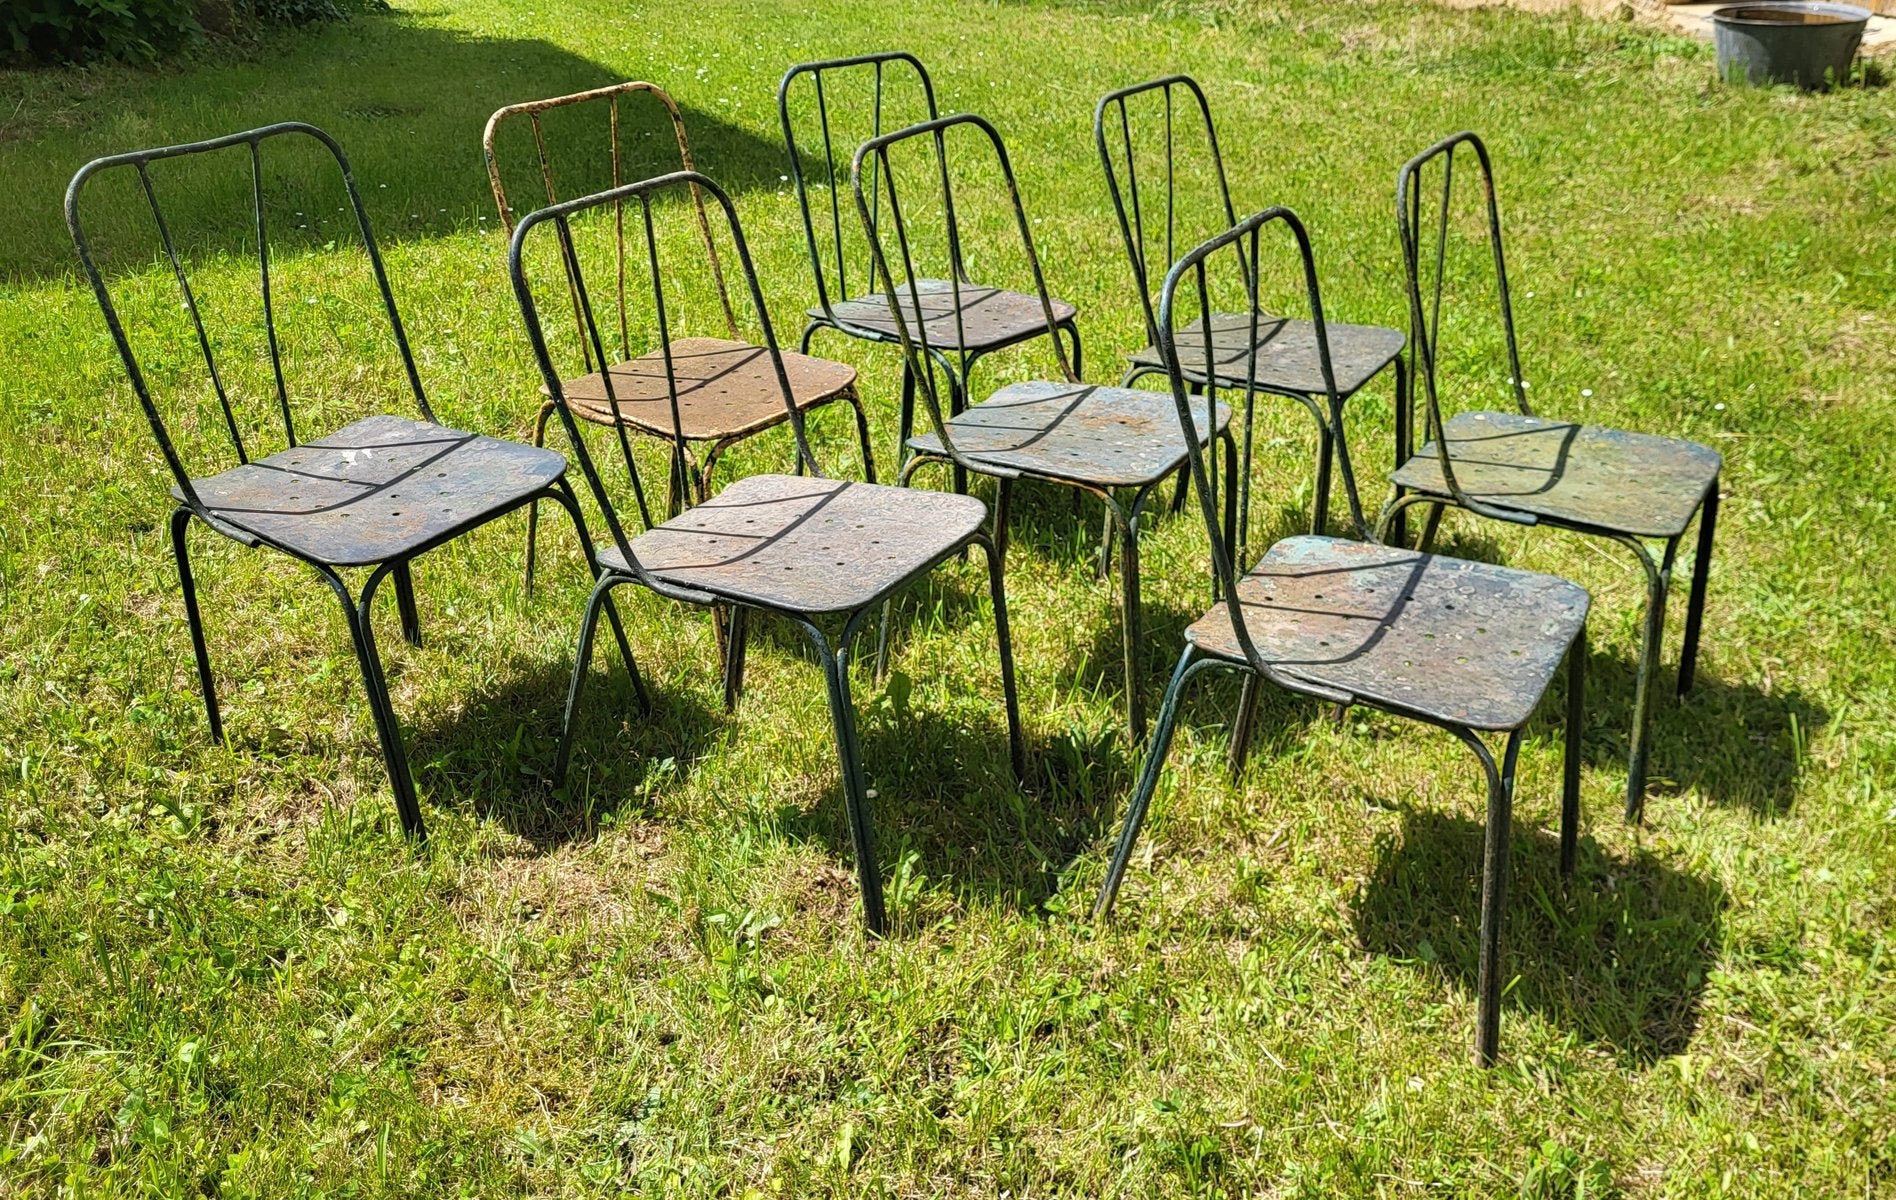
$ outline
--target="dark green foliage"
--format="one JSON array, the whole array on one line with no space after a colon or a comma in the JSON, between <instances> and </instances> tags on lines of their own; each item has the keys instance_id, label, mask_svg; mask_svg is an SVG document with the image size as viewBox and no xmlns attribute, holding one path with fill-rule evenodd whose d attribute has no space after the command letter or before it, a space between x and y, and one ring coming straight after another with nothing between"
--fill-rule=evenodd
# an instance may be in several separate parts
<instances>
[{"instance_id":1,"label":"dark green foliage","mask_svg":"<svg viewBox=\"0 0 1896 1200\"><path fill-rule=\"evenodd\" d=\"M210 36L241 37L269 27L345 19L357 11L387 10L387 0L10 0L0 18L0 56L28 62L57 63L102 58L152 62Z\"/></svg>"}]
</instances>

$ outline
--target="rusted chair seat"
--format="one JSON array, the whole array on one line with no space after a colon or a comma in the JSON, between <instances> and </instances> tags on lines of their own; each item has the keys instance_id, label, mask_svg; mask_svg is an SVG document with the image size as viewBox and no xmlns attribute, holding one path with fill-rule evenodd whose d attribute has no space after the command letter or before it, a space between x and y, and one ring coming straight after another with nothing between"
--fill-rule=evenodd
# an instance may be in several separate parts
<instances>
[{"instance_id":1,"label":"rusted chair seat","mask_svg":"<svg viewBox=\"0 0 1896 1200\"><path fill-rule=\"evenodd\" d=\"M1550 419L1534 414L1528 403L1508 285L1492 165L1486 147L1474 133L1464 132L1442 140L1404 165L1397 178L1397 212L1411 315L1410 351L1425 402L1427 443L1412 451L1413 397L1405 394L1397 414L1393 493L1379 524L1400 542L1406 509L1419 503L1428 507L1421 545L1430 547L1445 506L1520 525L1545 525L1615 541L1635 555L1645 575L1647 594L1636 676L1626 784L1626 819L1637 822L1642 814L1648 773L1654 680L1660 658L1666 606L1679 547L1695 516L1699 525L1676 689L1682 698L1693 685L1718 510L1722 455L1688 440ZM1513 411L1466 410L1444 414L1438 370L1442 357L1439 334L1450 243L1455 158L1462 151L1473 154L1481 186L1478 216L1489 243ZM1649 541L1663 547L1655 561Z\"/></svg>"},{"instance_id":2,"label":"rusted chair seat","mask_svg":"<svg viewBox=\"0 0 1896 1200\"><path fill-rule=\"evenodd\" d=\"M1344 395L1329 359L1322 301L1307 233L1289 209L1274 208L1249 217L1182 256L1167 275L1157 307L1175 420L1185 430L1197 406L1172 333L1189 325L1187 305L1208 295L1207 262L1232 249L1240 262L1258 263L1260 233L1280 223L1294 236L1301 254L1319 373L1333 431L1335 456L1359 542L1312 535L1281 539L1241 577L1214 511L1203 450L1193 444L1189 457L1220 590L1220 600L1189 628L1093 910L1103 920L1114 904L1162 772L1184 690L1194 676L1210 668L1242 673L1243 689L1231 735L1231 769L1242 770L1263 682L1341 706L1362 705L1446 729L1467 746L1481 764L1487 784L1480 918L1475 1057L1483 1066L1494 1062L1498 1051L1502 940L1517 760L1524 731L1564 660L1567 668L1566 727L1560 830L1560 870L1570 876L1576 860L1588 592L1565 579L1379 544L1364 526L1340 414ZM1483 733L1506 733L1500 765ZM1258 311L1255 269L1242 278L1254 311ZM1247 362L1237 376L1255 391L1256 373Z\"/></svg>"},{"instance_id":3,"label":"rusted chair seat","mask_svg":"<svg viewBox=\"0 0 1896 1200\"><path fill-rule=\"evenodd\" d=\"M1026 769L999 550L983 530L987 507L978 499L826 478L812 453L795 393L798 368L779 352L739 220L727 194L696 172L680 172L543 208L520 221L510 253L510 276L543 377L612 537L598 552L603 569L582 617L554 777L556 786L565 779L599 615L613 588L636 583L665 598L730 613L724 660L724 703L734 708L742 687L750 618L761 613L791 621L807 635L823 668L866 924L877 935L888 927L850 686L850 657L862 621L887 599L974 544L986 552L1013 773L1018 780ZM685 190L712 196L734 246L762 346L684 338L671 343L673 354L641 357L627 377L639 390L681 394L716 387L737 372L769 382L781 420L789 425L802 475L769 474L746 477L637 536L629 534L602 475L578 434L576 407L554 367L525 267L525 243L540 225L566 244L572 222L590 211L631 203L650 214L656 201ZM656 239L647 239L647 279L664 279ZM663 291L654 283L651 303L660 333L669 327ZM590 305L580 301L582 323L595 324Z\"/></svg>"},{"instance_id":4,"label":"rusted chair seat","mask_svg":"<svg viewBox=\"0 0 1896 1200\"><path fill-rule=\"evenodd\" d=\"M787 418L767 349L744 342L721 338L693 337L674 340L669 351L678 383L679 422L674 426L663 350L612 365L610 387L600 371L565 382L565 396L578 414L599 424L613 424L615 398L619 420L652 436L715 443L704 459L703 474L708 479L718 454L731 443L784 422ZM785 351L781 356L797 409L807 412L851 392L857 372L848 365Z\"/></svg>"},{"instance_id":5,"label":"rusted chair seat","mask_svg":"<svg viewBox=\"0 0 1896 1200\"><path fill-rule=\"evenodd\" d=\"M1186 75L1169 75L1109 92L1095 106L1095 141L1140 299L1148 344L1130 356L1123 384L1167 371L1159 346L1155 307L1158 278L1175 257L1174 239L1184 236L1187 246L1235 224L1236 216L1208 100L1198 82ZM1318 438L1311 532L1324 532L1330 504L1333 457L1325 385L1319 371L1314 328L1310 321L1269 315L1212 312L1208 340L1202 315L1176 331L1180 370L1195 391L1214 386L1282 397L1301 403L1315 420ZM1404 334L1388 328L1330 322L1326 329L1337 391L1345 402L1392 365L1397 395L1405 391ZM1254 413L1244 412L1236 547L1242 557L1248 544ZM1257 353L1250 352L1254 323ZM1248 380L1234 372L1254 371Z\"/></svg>"},{"instance_id":6,"label":"rusted chair seat","mask_svg":"<svg viewBox=\"0 0 1896 1200\"><path fill-rule=\"evenodd\" d=\"M1146 504L1155 489L1183 465L1190 450L1167 395L1150 391L1085 384L1059 341L1056 330L1072 311L1049 296L1004 145L993 125L970 113L927 121L868 140L858 151L853 171L858 211L884 285L881 324L903 345L910 363L906 379L920 382L933 412L942 409L935 385L935 365L944 357L936 337L971 341L980 320L1025 322L1029 305L1052 342L1066 378L1009 384L979 404L950 416L933 431L906 439L913 454L900 476L905 484L924 463L943 463L997 479L996 542L1005 551L1013 482L1024 478L1078 489L1102 499L1110 525L1126 546L1121 558L1121 609L1128 719L1133 738L1144 734L1144 701L1136 667L1142 633L1137 529ZM895 191L891 150L911 142L925 144L934 156L926 176L944 188L939 211L956 211L945 143L960 136L980 140L1005 179L1022 251L1037 294L992 293L988 319L966 286L919 278L892 284L887 264L914 262L914 246ZM1199 445L1228 436L1231 410L1220 403L1198 415L1193 431ZM964 319L955 321L952 294L959 291ZM886 614L877 662L886 654L888 623ZM873 215L877 203L886 204L888 215L879 224ZM888 196L871 195L867 188L888 187ZM961 236L950 228L947 241L959 245ZM945 316L941 304L944 286L950 293ZM877 237L886 237L896 252L887 252ZM1227 511L1236 497L1227 481Z\"/></svg>"}]
</instances>

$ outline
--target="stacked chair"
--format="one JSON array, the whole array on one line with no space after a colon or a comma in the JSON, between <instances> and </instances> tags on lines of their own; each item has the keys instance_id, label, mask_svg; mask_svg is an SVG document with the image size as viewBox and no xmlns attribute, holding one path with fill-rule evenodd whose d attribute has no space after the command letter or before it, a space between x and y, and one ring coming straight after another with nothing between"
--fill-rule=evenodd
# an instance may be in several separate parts
<instances>
[{"instance_id":1,"label":"stacked chair","mask_svg":"<svg viewBox=\"0 0 1896 1200\"><path fill-rule=\"evenodd\" d=\"M347 159L329 135L297 122L94 161L74 176L65 210L77 251L173 482L172 544L213 741L224 736L185 535L194 519L242 545L278 550L310 566L342 603L404 830L426 832L370 620L378 586L393 577L404 635L421 640L411 562L507 512L528 508L527 580L532 585L536 502L551 499L571 514L595 582L582 612L552 782L562 787L572 756L599 618L610 622L639 707L651 706L611 594L626 583L718 614L725 705L738 704L752 622L780 616L805 633L824 675L866 927L888 929L849 672L859 632L879 612L876 672L889 656L891 599L977 545L986 555L1011 764L1017 781L1027 775L1005 595L1004 564L1014 483L1030 479L1100 498L1109 519L1102 569L1120 543L1127 725L1143 737L1139 525L1151 499L1175 475L1203 519L1213 606L1189 626L1092 911L1110 915L1160 779L1188 684L1210 669L1244 677L1229 759L1241 771L1264 684L1337 706L1361 705L1449 731L1475 755L1486 782L1475 1058L1496 1061L1515 770L1524 730L1565 663L1565 749L1558 852L1563 879L1576 867L1589 593L1567 579L1431 553L1443 509L1606 537L1634 551L1649 581L1627 783L1627 820L1639 820L1664 609L1680 542L1699 523L1678 690L1692 686L1723 463L1703 445L1536 417L1526 405L1488 150L1468 132L1443 140L1402 167L1396 192L1410 329L1329 323L1305 224L1284 206L1238 217L1204 90L1182 74L1111 91L1094 110L1094 137L1142 310L1145 339L1117 388L1084 382L1076 308L1051 295L1007 150L995 126L976 114L940 115L930 76L912 54L886 53L798 64L782 77L777 104L816 291L797 353L780 349L734 202L692 159L680 107L655 84L635 82L501 108L482 139L515 297L545 393L530 446L454 430L435 420ZM274 300L264 151L284 139L316 143L338 174L418 417L375 414L309 440L295 418ZM151 331L122 319L80 212L89 183L108 172L136 181L205 371L194 420L228 440L219 468L202 474L169 432L190 396L160 397L133 346ZM208 323L158 195L168 160L225 154L247 160L263 349L238 367ZM1458 157L1476 159L1514 407L1447 413L1442 320ZM1317 425L1311 533L1248 552L1256 400L1261 393L1301 403ZM876 484L869 423L853 367L808 355L820 330L901 350L897 484ZM1396 392L1394 491L1370 533L1343 423L1346 402L1388 369ZM1020 263L1020 291L970 279L966 188L972 174L998 181L1011 234L978 261ZM610 187L564 197L555 170L572 159L548 132L551 115L604 117ZM681 170L627 179L620 109L633 99L668 117ZM837 399L854 408L864 479L828 475L812 450L805 418ZM1058 366L1055 378L1009 383L974 403L970 373L983 357L1046 337ZM739 441L787 428L796 471L713 482L720 454ZM520 216L509 197L500 132L526 124L544 206ZM560 454L541 444L556 414L608 534L595 551ZM634 453L634 435L666 445L670 472L664 511L655 516ZM1287 317L1264 305L1265 242L1304 295L1307 314ZM680 313L685 292L715 296L713 336ZM610 429L624 476L603 469L584 432ZM1325 535L1331 489L1340 481L1352 536ZM948 467L952 493L910 487L923 465ZM969 474L996 480L995 510L966 493ZM1406 547L1404 516L1427 506L1419 548ZM1425 403L1424 445L1414 447L1415 383ZM609 240L605 283L585 236ZM682 265L660 257L678 244L699 246ZM854 145L839 138L836 121L865 126ZM264 416L243 402L261 390Z\"/></svg>"}]
</instances>

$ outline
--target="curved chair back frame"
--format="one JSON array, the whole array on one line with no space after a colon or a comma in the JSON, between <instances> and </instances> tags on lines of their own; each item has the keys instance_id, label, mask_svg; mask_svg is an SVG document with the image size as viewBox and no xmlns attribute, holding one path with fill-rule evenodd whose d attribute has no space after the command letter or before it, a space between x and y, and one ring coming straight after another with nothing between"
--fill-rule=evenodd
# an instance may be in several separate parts
<instances>
[{"instance_id":1,"label":"curved chair back frame","mask_svg":"<svg viewBox=\"0 0 1896 1200\"><path fill-rule=\"evenodd\" d=\"M1475 133L1466 131L1452 135L1419 153L1400 169L1397 181L1397 220L1404 263L1410 314L1410 379L1421 381L1427 411L1426 437L1434 441L1444 481L1460 506L1484 516L1521 524L1536 524L1534 516L1486 504L1467 495L1456 480L1445 437L1437 372L1441 310L1446 274L1448 229L1453 211L1456 156L1464 148L1475 157L1480 177L1514 402L1523 415L1532 415L1526 395L1511 304L1491 160L1485 145ZM1413 453L1413 395L1399 401L1397 463L1406 462ZM1424 205L1425 173L1440 165L1439 195L1432 205Z\"/></svg>"},{"instance_id":2,"label":"curved chair back frame","mask_svg":"<svg viewBox=\"0 0 1896 1200\"><path fill-rule=\"evenodd\" d=\"M852 166L852 180L859 216L867 232L873 263L911 373L921 391L944 450L957 466L993 475L996 468L972 463L955 447L949 433L933 367L942 352L929 343L925 319L912 324L900 298L905 297L915 315L925 314L907 223L890 158L890 149L917 138L929 139L940 187L953 265L949 280L961 379L966 379L971 356L963 320L963 286L971 286L960 269L961 247L956 223L948 145L950 131L965 128L977 131L993 154L1005 184L1022 248L1031 271L1036 296L1065 382L1081 382L1058 335L1059 327L1022 203L1016 178L1002 139L992 124L978 115L962 113L925 121L868 140L857 149ZM899 284L882 241L885 230L892 233L903 271ZM889 210L886 223L878 219L879 197L886 190Z\"/></svg>"},{"instance_id":3,"label":"curved chair back frame","mask_svg":"<svg viewBox=\"0 0 1896 1200\"><path fill-rule=\"evenodd\" d=\"M515 212L508 199L496 145L498 132L509 120L524 116L531 127L546 205L559 203L559 194L542 118L546 113L557 109L603 104L607 107L612 188L624 185L620 114L622 98L643 94L652 97L668 114L683 171L695 171L681 110L673 98L660 86L646 81L631 81L558 97L515 104L498 109L489 119L483 133L483 153L503 230L511 234L515 225ZM732 339L738 339L738 324L702 197L693 186L691 196L719 299ZM631 357L627 305L624 211L622 202L614 207L614 243L621 360ZM594 361L595 342L589 336L578 293L579 264L563 244L563 257L572 307L586 371L607 369L608 361Z\"/></svg>"},{"instance_id":4,"label":"curved chair back frame","mask_svg":"<svg viewBox=\"0 0 1896 1200\"><path fill-rule=\"evenodd\" d=\"M152 163L241 147L248 149L260 298L275 398L287 446L299 444L283 366L272 288L269 233L264 196L262 145L279 136L308 138L320 143L334 160L370 262L378 290L416 406L425 419L434 422L381 257L347 159L339 144L324 131L303 122L284 122L197 142L112 155L91 161L74 174L63 203L66 221L86 276L90 282L134 390L186 506L208 522L212 519L192 484L191 475L160 412L88 240L81 215L83 190L95 176L126 168L135 173L194 332L196 343L221 412L225 432L240 464L253 458L239 428L236 412L175 239L166 220L151 170Z\"/></svg>"}]
</instances>

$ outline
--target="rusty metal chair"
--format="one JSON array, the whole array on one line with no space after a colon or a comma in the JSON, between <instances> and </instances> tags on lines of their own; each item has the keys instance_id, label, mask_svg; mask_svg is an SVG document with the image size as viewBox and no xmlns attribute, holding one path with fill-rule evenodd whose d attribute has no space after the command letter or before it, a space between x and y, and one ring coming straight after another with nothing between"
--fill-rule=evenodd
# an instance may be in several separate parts
<instances>
[{"instance_id":1,"label":"rusty metal chair","mask_svg":"<svg viewBox=\"0 0 1896 1200\"><path fill-rule=\"evenodd\" d=\"M1259 242L1264 229L1281 224L1294 238L1302 258L1314 347L1342 484L1361 542L1306 534L1278 541L1242 578L1235 576L1228 534L1220 530L1202 450L1192 442L1189 458L1223 599L1190 627L1093 912L1097 920L1110 913L1163 767L1186 684L1206 669L1234 670L1246 675L1232 740L1233 764L1241 764L1263 681L1338 705L1363 705L1446 729L1468 746L1480 763L1488 784L1481 906L1476 1059L1491 1065L1498 1049L1501 943L1517 756L1523 732L1564 657L1569 667L1560 856L1563 877L1573 870L1577 843L1582 702L1588 593L1560 578L1381 545L1364 529L1341 418L1342 407L1309 239L1295 215L1281 206L1255 214L1182 256L1164 280L1158 307L1159 345L1170 378L1172 403L1181 431L1194 425L1193 398L1184 341L1194 337L1206 356L1214 334L1199 317L1213 311L1206 265L1228 248L1236 248L1249 301L1248 358L1264 353L1255 333L1272 319L1257 302ZM1482 732L1507 733L1499 768ZM1255 364L1247 361L1237 375L1247 392L1257 390ZM1223 383L1214 378L1204 389L1213 395Z\"/></svg>"},{"instance_id":2,"label":"rusty metal chair","mask_svg":"<svg viewBox=\"0 0 1896 1200\"><path fill-rule=\"evenodd\" d=\"M1051 336L1062 378L1009 384L980 404L949 417L941 431L910 436L902 484L923 464L934 462L997 478L996 539L1004 552L1013 481L1024 477L1100 497L1121 539L1122 619L1129 724L1135 739L1144 733L1144 709L1136 664L1141 635L1138 536L1140 517L1151 494L1183 465L1190 447L1223 436L1230 451L1228 407L1210 404L1189 439L1173 425L1170 402L1159 392L1084 384L1055 332L1062 317L1047 289L1008 155L998 132L982 117L960 113L871 138L856 153L852 172L854 193L886 299L883 321L902 345L908 362L905 383L938 407L935 368L943 360L939 346L967 346L971 304L956 278L945 283L947 304L924 308L930 280L921 275L898 189L890 149L925 138L934 152L925 175L939 183L942 213L954 213L953 171L948 158L949 141L965 130L990 153L1007 190L1020 248L1030 272L1041 330ZM1235 488L1228 471L1236 456L1227 461L1226 516L1234 521ZM870 187L887 194L888 216L879 222ZM894 274L884 240L896 247L901 278ZM960 240L949 218L948 241L959 254ZM951 393L959 385L952 370L944 370ZM887 650L886 615L878 661ZM949 430L959 446L951 447L944 437Z\"/></svg>"},{"instance_id":3,"label":"rusty metal chair","mask_svg":"<svg viewBox=\"0 0 1896 1200\"><path fill-rule=\"evenodd\" d=\"M635 356L627 318L626 251L623 213L616 213L612 228L619 341L613 364L606 368L587 337L577 291L578 259L564 263L582 362L580 374L566 379L565 394L575 413L589 423L623 429L668 442L672 451L666 515L708 498L716 461L730 446L783 423L786 418L776 394L776 382L764 350L742 339L702 199L691 196L728 336L680 338L670 343L678 395L670 395L667 365L655 351ZM502 227L511 234L516 215L507 195L496 137L511 118L525 117L531 130L545 203L558 203L559 193L544 118L551 111L589 106L604 107L612 187L625 183L621 99L646 95L667 113L683 170L695 170L682 113L671 95L653 83L637 81L503 107L490 117L483 135L483 150ZM866 414L857 387L854 367L788 352L783 357L798 409L807 412L841 399L854 409L866 480L876 478ZM628 455L634 494L645 527L653 525L641 482ZM555 404L546 396L536 418L534 445L541 445ZM527 582L532 587L537 509L530 511L527 553ZM617 417L604 382L607 371L613 377ZM708 445L701 459L692 449Z\"/></svg>"},{"instance_id":4,"label":"rusty metal chair","mask_svg":"<svg viewBox=\"0 0 1896 1200\"><path fill-rule=\"evenodd\" d=\"M1237 223L1208 100L1199 84L1187 75L1171 75L1112 91L1100 99L1094 115L1094 137L1141 303L1148 345L1131 355L1123 387L1147 375L1167 373L1158 344L1154 254L1160 273L1175 260L1178 246L1194 244ZM1317 424L1318 440L1311 532L1324 533L1330 501L1333 457L1328 414L1323 409L1324 381L1319 372L1312 322L1270 315L1256 326L1256 352L1242 340L1253 330L1249 313L1215 313L1210 316L1210 351L1203 350L1197 337L1187 337L1179 346L1188 385L1204 387L1208 360L1221 388L1244 386L1234 372L1241 364L1256 363L1255 391L1303 403ZM1398 398L1406 388L1402 333L1388 328L1331 323L1328 332L1338 391L1345 402L1392 364ZM1236 546L1241 559L1247 546L1254 432L1253 412L1244 412Z\"/></svg>"},{"instance_id":5,"label":"rusty metal chair","mask_svg":"<svg viewBox=\"0 0 1896 1200\"><path fill-rule=\"evenodd\" d=\"M1412 369L1426 396L1428 440L1418 452L1412 446L1413 413L1398 410L1395 491L1379 523L1397 531L1406 507L1429 505L1421 545L1430 546L1445 504L1517 525L1542 525L1605 538L1631 549L1646 574L1648 597L1637 673L1627 786L1626 819L1637 823L1642 812L1648 766L1653 680L1659 659L1667 597L1679 543L1695 517L1700 521L1677 685L1678 696L1688 694L1693 682L1717 514L1722 456L1708 447L1682 439L1628 432L1536 416L1528 405L1510 299L1490 156L1477 135L1463 131L1425 150L1400 169L1396 205L1410 302ZM1485 219L1505 341L1513 411L1459 411L1444 419L1437 371L1456 153L1465 147L1476 159L1485 202ZM1424 174L1440 168L1439 209L1424 209ZM1663 542L1662 559L1655 563L1649 541ZM1423 286L1426 277L1432 288L1426 308Z\"/></svg>"},{"instance_id":6,"label":"rusty metal chair","mask_svg":"<svg viewBox=\"0 0 1896 1200\"><path fill-rule=\"evenodd\" d=\"M348 624L402 825L410 835L425 837L425 827L376 646L371 607L380 584L393 576L404 637L418 646L421 637L410 564L425 553L538 498L553 499L571 514L595 576L599 571L559 453L450 429L438 423L423 389L375 239L345 155L331 136L308 124L286 122L199 142L107 156L81 167L66 192L65 215L77 252L145 416L174 479L171 536L212 741L223 742L223 727L186 544L191 519L243 545L278 550L310 566L337 596ZM262 147L276 139L313 139L333 158L420 420L394 415L371 415L311 441L300 436L291 403L272 287L271 244ZM239 234L254 240L272 419L280 419L282 450L255 458L259 437L275 441L267 419L251 420L242 410L244 366L219 357L201 305L160 202L153 164L242 148L247 154L253 212ZM95 177L125 170L135 176L191 326L193 348L153 356L153 374L146 374L88 239L80 214L82 193ZM153 379L172 379L195 349L204 366L204 383L217 405L182 424L222 427L237 465L210 475L193 475L154 396ZM358 597L353 597L341 572L353 568L370 569ZM616 612L608 612L623 655L637 676Z\"/></svg>"},{"instance_id":7,"label":"rusty metal chair","mask_svg":"<svg viewBox=\"0 0 1896 1200\"><path fill-rule=\"evenodd\" d=\"M613 540L600 554L604 569L584 612L555 773L556 785L565 775L600 607L615 587L636 582L669 599L732 610L724 677L726 703L732 703L741 689L749 613L774 614L795 623L811 640L823 665L840 760L845 803L869 930L884 933L886 920L849 683L850 651L862 620L888 598L975 543L986 550L1013 769L1017 778L1024 774L1024 755L1004 594L1001 553L982 530L987 508L980 500L828 478L810 450L788 369L778 348L746 242L730 199L714 182L695 172L679 172L545 207L521 219L509 252L512 281L539 366ZM525 267L525 248L536 228L550 225L566 262L571 262L574 220L592 210L637 205L643 225L651 280L660 280L657 241L653 236L653 198L683 190L708 194L723 214L762 334L760 348L794 437L800 467L807 475L752 475L636 537L630 536L578 431L577 414L550 353ZM601 341L584 278L572 276L589 341ZM664 289L655 283L651 299L662 346L668 322ZM683 366L663 348L660 355L673 391ZM609 407L618 408L613 375L601 381Z\"/></svg>"},{"instance_id":8,"label":"rusty metal chair","mask_svg":"<svg viewBox=\"0 0 1896 1200\"><path fill-rule=\"evenodd\" d=\"M779 115L819 301L809 309L800 345L806 354L817 332L827 329L873 343L896 344L900 340L887 295L873 291L873 239L881 197L872 177L866 240L859 245L852 236L854 223L844 219L842 189L850 162L849 142L840 142L832 126L835 116L830 94L839 79L870 74L871 100L866 132L876 138L884 132L886 106L901 102L889 92L907 87L910 104L919 103L929 121L939 116L932 80L918 58L906 52L886 52L793 65L783 77L778 90ZM972 369L982 357L1050 333L1039 301L1032 295L971 282L961 250L960 226L950 198L946 219L949 253L939 278L917 279L909 290L908 320L932 322L941 338L926 351L948 379L951 416L966 408ZM792 112L792 98L801 79L812 94L823 155L820 175L807 169ZM1063 333L1071 340L1071 358L1076 374L1083 359L1075 306L1053 298L1053 340ZM914 379L906 359L897 444L904 461L914 429ZM827 230L810 194L818 187L828 194ZM966 492L966 472L959 464L954 469L955 491Z\"/></svg>"}]
</instances>

